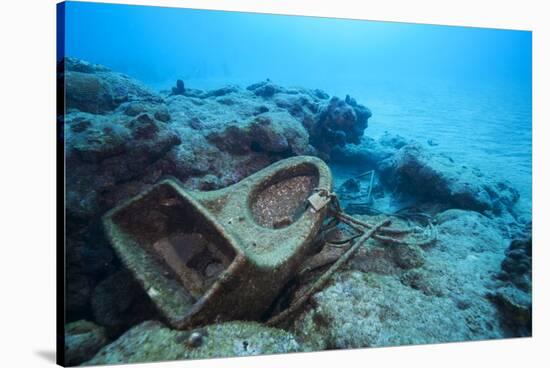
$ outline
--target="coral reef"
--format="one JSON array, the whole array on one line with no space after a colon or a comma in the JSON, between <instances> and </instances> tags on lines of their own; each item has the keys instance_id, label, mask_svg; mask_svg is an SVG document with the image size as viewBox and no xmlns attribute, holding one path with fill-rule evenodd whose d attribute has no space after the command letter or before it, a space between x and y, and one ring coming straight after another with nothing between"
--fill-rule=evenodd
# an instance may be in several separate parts
<instances>
[{"instance_id":1,"label":"coral reef","mask_svg":"<svg viewBox=\"0 0 550 368\"><path fill-rule=\"evenodd\" d=\"M359 104L352 98L347 95L345 101L335 97L331 98L328 104L322 109L313 126L310 130L312 144L322 152L329 153L335 145L342 147L348 143L359 144L364 131L367 128L368 120L372 115L369 109Z\"/></svg>"}]
</instances>

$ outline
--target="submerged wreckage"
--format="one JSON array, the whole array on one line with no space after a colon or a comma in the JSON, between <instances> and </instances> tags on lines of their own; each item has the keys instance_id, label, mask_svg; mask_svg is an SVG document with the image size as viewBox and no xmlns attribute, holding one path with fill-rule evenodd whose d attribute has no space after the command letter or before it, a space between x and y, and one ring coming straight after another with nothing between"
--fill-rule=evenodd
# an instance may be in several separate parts
<instances>
[{"instance_id":1,"label":"submerged wreckage","mask_svg":"<svg viewBox=\"0 0 550 368\"><path fill-rule=\"evenodd\" d=\"M361 221L343 213L332 190L332 178L330 170L322 160L314 157L299 156L280 161L229 187L217 191L197 192L184 190L176 179L166 179L150 189L112 209L103 218L106 234L123 263L133 274L171 326L181 329L222 321L237 319L259 319L272 304L288 281L297 275L307 257L314 253L315 238L328 226L341 221L355 230L355 235L347 239L349 247L319 279L287 309L266 322L272 325L278 324L303 305L312 294L323 286L333 272L349 259L358 248L370 237L387 242L403 242L398 238L413 230L388 228L391 219L385 218L376 225ZM435 232L431 232L427 241L435 240Z\"/></svg>"}]
</instances>

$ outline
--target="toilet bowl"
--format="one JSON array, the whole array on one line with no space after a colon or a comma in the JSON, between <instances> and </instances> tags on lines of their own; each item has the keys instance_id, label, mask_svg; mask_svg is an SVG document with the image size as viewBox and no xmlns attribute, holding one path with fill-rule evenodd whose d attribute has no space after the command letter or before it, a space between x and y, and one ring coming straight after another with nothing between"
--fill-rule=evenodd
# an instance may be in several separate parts
<instances>
[{"instance_id":1,"label":"toilet bowl","mask_svg":"<svg viewBox=\"0 0 550 368\"><path fill-rule=\"evenodd\" d=\"M299 156L280 161L224 189L206 192L186 191L176 179L163 180L148 190L112 209L103 218L106 235L124 264L133 274L171 326L182 329L222 321L237 319L258 319L272 303L283 287L296 273L308 252L327 212L327 207L313 209L307 201L317 187L332 190L332 177L329 169L323 161L315 157Z\"/></svg>"}]
</instances>

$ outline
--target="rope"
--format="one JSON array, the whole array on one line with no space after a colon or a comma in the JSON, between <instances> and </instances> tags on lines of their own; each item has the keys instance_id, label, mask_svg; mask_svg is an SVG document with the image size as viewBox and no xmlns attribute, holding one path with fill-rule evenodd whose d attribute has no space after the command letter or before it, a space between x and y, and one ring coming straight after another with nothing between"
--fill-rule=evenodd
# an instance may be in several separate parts
<instances>
[{"instance_id":1,"label":"rope","mask_svg":"<svg viewBox=\"0 0 550 368\"><path fill-rule=\"evenodd\" d=\"M410 234L414 232L412 228L400 229L390 228L391 220L387 217L377 223L373 224L355 218L345 213L341 208L339 200L336 194L325 188L315 188L314 192L328 199L329 213L333 216L329 221L322 229L322 234L337 226L339 221L344 223L356 231L355 234L343 240L337 241L326 241L323 235L323 240L330 245L338 246L355 241L350 248L345 251L332 265L328 270L319 277L311 287L290 305L287 309L272 317L265 323L269 326L275 326L286 320L290 316L298 311L309 299L313 294L320 290L339 268L350 259L369 238L373 238L379 241L387 244L402 245L412 245L425 246L431 244L437 240L437 230L430 221L427 228L430 234L428 238L424 240L415 242L408 242L401 239L397 239L391 236L402 236Z\"/></svg>"},{"instance_id":2,"label":"rope","mask_svg":"<svg viewBox=\"0 0 550 368\"><path fill-rule=\"evenodd\" d=\"M318 278L316 282L300 297L287 309L275 316L269 319L266 323L269 326L274 326L287 319L291 315L301 308L305 303L315 292L319 291L335 272L346 262L350 259L363 244L370 237L381 227L390 223L390 219L384 219L375 225L370 230L359 237L352 247L349 248L324 274Z\"/></svg>"}]
</instances>

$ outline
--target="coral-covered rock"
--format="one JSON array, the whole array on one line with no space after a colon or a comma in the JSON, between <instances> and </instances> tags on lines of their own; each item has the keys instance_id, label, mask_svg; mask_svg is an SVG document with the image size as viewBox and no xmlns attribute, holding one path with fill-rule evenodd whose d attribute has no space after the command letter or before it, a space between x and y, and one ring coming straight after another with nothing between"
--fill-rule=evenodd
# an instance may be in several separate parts
<instances>
[{"instance_id":1,"label":"coral-covered rock","mask_svg":"<svg viewBox=\"0 0 550 368\"><path fill-rule=\"evenodd\" d=\"M359 144L364 131L367 128L368 120L372 115L369 109L359 104L353 99L347 96L345 100L334 97L323 107L317 117L314 125L310 130L310 140L313 146L322 152L329 153L334 146L343 146L348 143Z\"/></svg>"},{"instance_id":2,"label":"coral-covered rock","mask_svg":"<svg viewBox=\"0 0 550 368\"><path fill-rule=\"evenodd\" d=\"M72 58L65 58L65 72L66 106L68 110L73 109L96 114L101 114L112 111L124 102L135 101L141 101L160 102L161 98L152 92L140 83L122 74L114 72L105 67L91 64Z\"/></svg>"},{"instance_id":3,"label":"coral-covered rock","mask_svg":"<svg viewBox=\"0 0 550 368\"><path fill-rule=\"evenodd\" d=\"M332 149L330 157L330 161L334 163L350 166L355 166L361 168L376 168L380 162L394 154L397 150L395 148L386 146L381 144L377 141L369 137L363 137L361 141L358 145L348 145L341 147L337 146Z\"/></svg>"},{"instance_id":4,"label":"coral-covered rock","mask_svg":"<svg viewBox=\"0 0 550 368\"><path fill-rule=\"evenodd\" d=\"M416 251L405 248L396 252L395 246L378 244L372 239L351 259L343 272L337 273L325 287L313 296L310 303L293 322L291 329L299 338L313 342L320 348L342 348L412 344L448 341L459 341L507 337L499 323L499 310L484 296L494 290L494 275L498 272L507 243L497 226L497 221L473 211L449 210L435 217L439 231L438 241L415 255Z\"/></svg>"},{"instance_id":5,"label":"coral-covered rock","mask_svg":"<svg viewBox=\"0 0 550 368\"><path fill-rule=\"evenodd\" d=\"M281 112L275 113L269 112L257 116L251 120L240 124L236 123L231 124L218 131L216 131L207 136L207 139L222 150L237 154L243 154L252 151L261 151L271 153L284 153L287 155L300 155L308 152L308 136L306 131L302 125L297 125L293 119L285 112Z\"/></svg>"},{"instance_id":6,"label":"coral-covered rock","mask_svg":"<svg viewBox=\"0 0 550 368\"><path fill-rule=\"evenodd\" d=\"M147 321L129 330L116 341L100 350L94 358L85 363L85 365L122 364L161 361L180 359L197 359L227 357L282 353L302 351L303 349L292 334L282 330L265 327L260 324L252 322L232 322L208 326L194 331L179 331L166 328L160 322ZM200 342L196 342L199 335Z\"/></svg>"},{"instance_id":7,"label":"coral-covered rock","mask_svg":"<svg viewBox=\"0 0 550 368\"><path fill-rule=\"evenodd\" d=\"M130 117L123 113L115 113L108 116L74 112L66 115L66 143L65 147L67 172L67 211L69 215L81 218L89 218L98 213L107 209L113 205L107 198L108 193L116 189L118 183L125 182L142 176L148 171L153 171L149 166L158 160L169 150L180 142L180 138L163 122L159 122L151 114L143 113L135 117Z\"/></svg>"},{"instance_id":8,"label":"coral-covered rock","mask_svg":"<svg viewBox=\"0 0 550 368\"><path fill-rule=\"evenodd\" d=\"M488 298L495 303L501 313L501 320L504 326L509 329L512 336L530 336L532 328L532 246L531 229L528 227L527 232L523 237L512 240L505 254L505 257L501 264L501 270L496 277L500 281L496 290L488 293Z\"/></svg>"},{"instance_id":9,"label":"coral-covered rock","mask_svg":"<svg viewBox=\"0 0 550 368\"><path fill-rule=\"evenodd\" d=\"M70 323L65 326L65 352L66 364L69 366L73 366L78 365L90 359L104 346L108 343L104 328L100 327L93 323L85 320L80 320L75 322Z\"/></svg>"},{"instance_id":10,"label":"coral-covered rock","mask_svg":"<svg viewBox=\"0 0 550 368\"><path fill-rule=\"evenodd\" d=\"M506 253L506 257L501 264L501 271L497 277L501 280L506 282L510 282L523 291L530 293L531 291L532 265L532 240L530 236L525 238L513 239Z\"/></svg>"},{"instance_id":11,"label":"coral-covered rock","mask_svg":"<svg viewBox=\"0 0 550 368\"><path fill-rule=\"evenodd\" d=\"M383 179L390 186L433 201L440 201L459 208L481 211L492 211L499 212L505 209L511 210L519 198L519 193L506 182L496 181L480 172L457 164L451 159L443 155L431 153L419 144L413 143L404 146L395 154L381 163L379 168Z\"/></svg>"},{"instance_id":12,"label":"coral-covered rock","mask_svg":"<svg viewBox=\"0 0 550 368\"><path fill-rule=\"evenodd\" d=\"M504 326L511 330L511 336L531 336L532 328L532 301L531 294L512 286L508 285L500 288L495 291L487 294L487 297L494 302L501 312L501 320Z\"/></svg>"},{"instance_id":13,"label":"coral-covered rock","mask_svg":"<svg viewBox=\"0 0 550 368\"><path fill-rule=\"evenodd\" d=\"M467 338L469 332L461 317L452 319L447 316L454 314L455 305L452 301L438 298L437 304L431 301L432 296L427 296L412 288L404 288L400 282L393 277L374 274L366 274L355 271L347 271L335 277L334 283L313 297L313 308L302 314L295 322L292 330L301 338L316 341L319 346L335 349L426 343L435 343L443 341L459 341Z\"/></svg>"},{"instance_id":14,"label":"coral-covered rock","mask_svg":"<svg viewBox=\"0 0 550 368\"><path fill-rule=\"evenodd\" d=\"M247 87L248 88L246 89L251 91L256 95L261 97L268 98L272 97L275 93L282 91L281 87L274 84L269 80L266 81L264 81L253 84Z\"/></svg>"},{"instance_id":15,"label":"coral-covered rock","mask_svg":"<svg viewBox=\"0 0 550 368\"><path fill-rule=\"evenodd\" d=\"M393 254L393 258L396 264L400 267L404 269L409 269L421 267L425 263L425 259L421 248L415 245L402 244L404 245L397 245L392 248Z\"/></svg>"}]
</instances>

